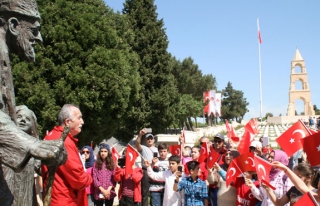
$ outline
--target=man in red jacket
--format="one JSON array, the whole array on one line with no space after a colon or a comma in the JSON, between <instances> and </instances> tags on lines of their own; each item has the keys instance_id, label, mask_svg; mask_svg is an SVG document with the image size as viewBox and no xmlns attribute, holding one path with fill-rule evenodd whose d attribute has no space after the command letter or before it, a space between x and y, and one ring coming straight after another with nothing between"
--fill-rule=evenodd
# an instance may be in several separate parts
<instances>
[{"instance_id":1,"label":"man in red jacket","mask_svg":"<svg viewBox=\"0 0 320 206\"><path fill-rule=\"evenodd\" d=\"M59 206L63 205L74 206L85 206L89 203L86 199L86 195L85 188L92 183L92 177L87 173L85 171L81 162L80 157L77 146L78 139L74 137L81 132L81 128L84 123L80 109L76 106L71 104L65 104L62 108L58 116L58 120L59 126L54 127L54 129L46 135L45 140L52 140L59 139L63 131L65 126L70 125L70 131L64 143L68 156L66 163L57 168L55 175L54 183L52 189L51 206ZM47 168L43 166L44 189L48 179Z\"/></svg>"}]
</instances>

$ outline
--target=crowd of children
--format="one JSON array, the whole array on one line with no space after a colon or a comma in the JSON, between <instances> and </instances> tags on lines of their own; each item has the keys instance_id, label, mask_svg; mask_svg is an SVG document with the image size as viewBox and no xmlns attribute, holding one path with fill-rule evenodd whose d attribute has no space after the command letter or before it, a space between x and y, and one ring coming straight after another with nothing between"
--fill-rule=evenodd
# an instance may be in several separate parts
<instances>
[{"instance_id":1,"label":"crowd of children","mask_svg":"<svg viewBox=\"0 0 320 206\"><path fill-rule=\"evenodd\" d=\"M91 148L84 147L81 152L87 154L85 164L88 173L93 175L93 185L87 190L89 205L112 205L115 194L116 183L120 184L118 195L120 206L136 206L140 205L163 206L227 206L231 205L244 206L294 205L305 193L311 192L318 201L318 183L319 176L316 170L305 161L301 161L290 168L289 161L290 159L284 151L267 148L262 148L262 144L258 141L252 141L249 151L271 163L272 167L269 176L270 180L269 185L260 182L254 170L241 173L230 185L226 185L227 171L232 161L241 154L226 142L223 134L216 134L212 141L207 137L200 138L200 144L206 143L208 150L213 149L219 156L212 167L208 168L207 161L199 161L202 150L199 146L188 147L184 145L183 135L179 138L182 150L180 156L170 154L168 145L162 143L155 147L154 142L154 136L141 130L136 145L136 149L142 156L141 166L134 164L132 174L127 174L123 166L119 166L118 161L114 162L111 156L111 151L109 145L101 143L95 164L93 164ZM146 145L141 145L141 136L146 136ZM147 195L147 202L144 204L144 195ZM147 193L143 192L143 187L148 188ZM149 184L146 186L143 179Z\"/></svg>"}]
</instances>

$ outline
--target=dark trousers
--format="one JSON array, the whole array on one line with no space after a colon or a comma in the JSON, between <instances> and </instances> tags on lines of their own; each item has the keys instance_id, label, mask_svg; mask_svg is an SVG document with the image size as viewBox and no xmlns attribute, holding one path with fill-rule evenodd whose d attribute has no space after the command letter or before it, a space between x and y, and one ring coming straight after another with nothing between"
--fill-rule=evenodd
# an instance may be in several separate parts
<instances>
[{"instance_id":1,"label":"dark trousers","mask_svg":"<svg viewBox=\"0 0 320 206\"><path fill-rule=\"evenodd\" d=\"M148 205L149 189L150 185L149 181L149 177L148 177L146 169L143 169L143 176L141 181L141 185L142 201L142 206L148 206L149 204Z\"/></svg>"},{"instance_id":2,"label":"dark trousers","mask_svg":"<svg viewBox=\"0 0 320 206\"><path fill-rule=\"evenodd\" d=\"M141 204L139 203L135 203L133 198L128 197L124 196L122 196L119 202L119 206L138 206Z\"/></svg>"},{"instance_id":3,"label":"dark trousers","mask_svg":"<svg viewBox=\"0 0 320 206\"><path fill-rule=\"evenodd\" d=\"M217 187L213 188L209 187L209 201L211 206L217 206L217 196L218 190L219 188Z\"/></svg>"},{"instance_id":4,"label":"dark trousers","mask_svg":"<svg viewBox=\"0 0 320 206\"><path fill-rule=\"evenodd\" d=\"M113 203L114 199L113 198L109 200L95 200L94 204L96 205L94 206L103 206L104 203L105 205L106 206L113 206Z\"/></svg>"}]
</instances>

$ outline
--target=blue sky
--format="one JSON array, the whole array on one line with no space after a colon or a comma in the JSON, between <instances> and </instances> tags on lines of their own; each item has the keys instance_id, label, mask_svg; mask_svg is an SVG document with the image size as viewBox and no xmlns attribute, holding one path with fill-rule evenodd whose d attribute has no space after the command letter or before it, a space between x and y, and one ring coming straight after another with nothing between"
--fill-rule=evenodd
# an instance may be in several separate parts
<instances>
[{"instance_id":1,"label":"blue sky","mask_svg":"<svg viewBox=\"0 0 320 206\"><path fill-rule=\"evenodd\" d=\"M211 74L216 77L219 90L225 88L229 80L235 89L242 90L249 103L249 111L244 118L247 119L260 116L259 60L258 55L257 24L257 17L259 17L261 34L263 42L261 46L262 84L262 113L271 112L276 116L280 114L286 115L289 98L288 94L290 82L291 63L297 47L306 63L312 103L320 107L320 97L318 93L320 89L319 79L320 75L320 1L312 0L308 1L296 0L280 0L256 1L252 0L242 1L237 0L219 1L207 0L203 1L179 0L154 0L157 7L158 18L164 20L164 25L169 42L168 51L181 61L185 58L190 57L194 59L194 63L198 65L203 74ZM105 0L106 4L116 11L122 11L124 0ZM303 111L303 100L296 100L295 105L298 113ZM302 88L297 82L296 86Z\"/></svg>"}]
</instances>

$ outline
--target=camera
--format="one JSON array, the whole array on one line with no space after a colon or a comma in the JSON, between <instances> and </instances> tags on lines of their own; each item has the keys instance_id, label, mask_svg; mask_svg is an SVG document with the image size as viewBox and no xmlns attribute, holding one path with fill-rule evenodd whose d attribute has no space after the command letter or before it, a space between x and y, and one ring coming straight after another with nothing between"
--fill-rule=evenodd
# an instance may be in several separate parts
<instances>
[{"instance_id":1,"label":"camera","mask_svg":"<svg viewBox=\"0 0 320 206\"><path fill-rule=\"evenodd\" d=\"M182 166L178 166L178 171L181 172L182 172Z\"/></svg>"},{"instance_id":2,"label":"camera","mask_svg":"<svg viewBox=\"0 0 320 206\"><path fill-rule=\"evenodd\" d=\"M145 132L148 133L152 133L152 128L145 128Z\"/></svg>"},{"instance_id":3,"label":"camera","mask_svg":"<svg viewBox=\"0 0 320 206\"><path fill-rule=\"evenodd\" d=\"M156 152L154 152L153 155L154 158L157 158L158 157L158 153Z\"/></svg>"},{"instance_id":4,"label":"camera","mask_svg":"<svg viewBox=\"0 0 320 206\"><path fill-rule=\"evenodd\" d=\"M125 164L126 160L125 157L122 157L118 159L118 165L122 168L126 167L125 166Z\"/></svg>"}]
</instances>

